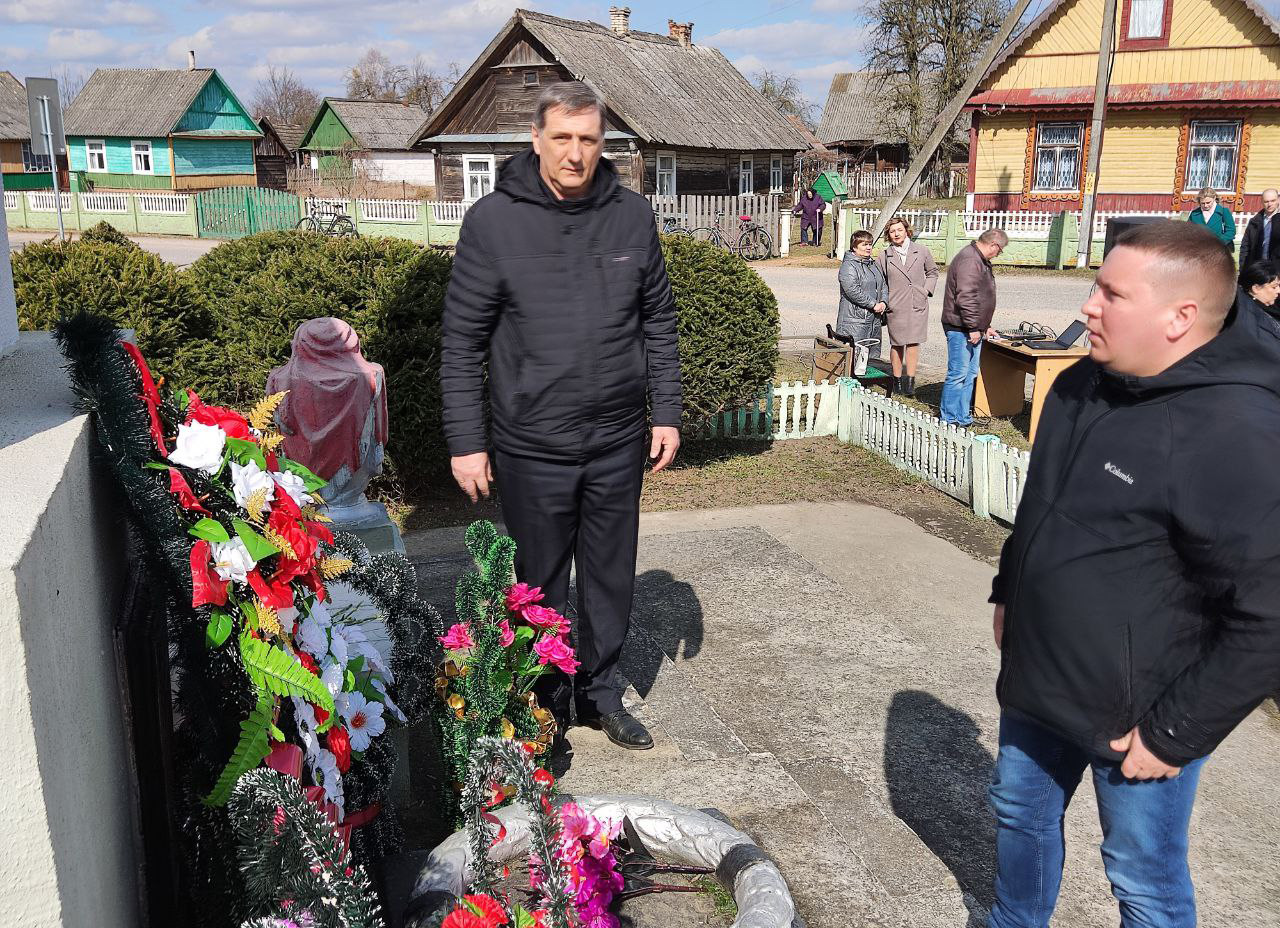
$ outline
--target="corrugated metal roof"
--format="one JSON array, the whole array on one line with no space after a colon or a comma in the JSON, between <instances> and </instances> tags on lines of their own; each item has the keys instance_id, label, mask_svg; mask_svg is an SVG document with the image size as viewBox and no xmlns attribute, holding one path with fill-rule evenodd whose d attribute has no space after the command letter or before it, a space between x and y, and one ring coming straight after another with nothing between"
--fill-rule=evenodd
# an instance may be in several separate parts
<instances>
[{"instance_id":1,"label":"corrugated metal roof","mask_svg":"<svg viewBox=\"0 0 1280 928\"><path fill-rule=\"evenodd\" d=\"M24 84L10 73L6 71L0 71L0 139L11 140L24 140L30 138L28 103Z\"/></svg>"},{"instance_id":2,"label":"corrugated metal roof","mask_svg":"<svg viewBox=\"0 0 1280 928\"><path fill-rule=\"evenodd\" d=\"M694 148L797 151L808 149L808 143L766 99L714 48L694 44L687 48L668 36L634 31L621 35L600 24L519 10L461 79L422 131L426 137L446 118L511 32L522 26L565 67L599 93L612 113L648 142Z\"/></svg>"},{"instance_id":3,"label":"corrugated metal roof","mask_svg":"<svg viewBox=\"0 0 1280 928\"><path fill-rule=\"evenodd\" d=\"M418 130L427 118L429 114L419 106L394 102L326 98L326 102L333 108L361 147L368 150L404 150L410 148Z\"/></svg>"},{"instance_id":4,"label":"corrugated metal roof","mask_svg":"<svg viewBox=\"0 0 1280 928\"><path fill-rule=\"evenodd\" d=\"M451 143L528 143L530 139L530 133L526 131L517 133L484 133L439 135L430 137L430 142ZM605 134L606 141L613 140L634 139L638 137L632 133L616 130L608 130Z\"/></svg>"},{"instance_id":5,"label":"corrugated metal roof","mask_svg":"<svg viewBox=\"0 0 1280 928\"><path fill-rule=\"evenodd\" d=\"M79 136L113 136L162 137L170 133L214 73L214 69L96 69L64 114L65 134Z\"/></svg>"}]
</instances>

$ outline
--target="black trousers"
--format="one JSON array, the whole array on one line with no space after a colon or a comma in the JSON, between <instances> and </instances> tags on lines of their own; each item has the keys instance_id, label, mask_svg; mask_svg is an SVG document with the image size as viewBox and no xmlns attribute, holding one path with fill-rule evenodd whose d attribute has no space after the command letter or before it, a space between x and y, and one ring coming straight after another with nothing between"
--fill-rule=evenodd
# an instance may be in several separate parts
<instances>
[{"instance_id":1,"label":"black trousers","mask_svg":"<svg viewBox=\"0 0 1280 928\"><path fill-rule=\"evenodd\" d=\"M575 630L579 667L572 686L579 710L606 714L623 708L617 666L630 621L634 590L638 538L639 502L648 442L643 438L622 444L582 463L565 463L494 452L494 466L506 528L516 543L516 579L544 590L544 604L564 612L567 606L571 563L576 565L577 607ZM544 676L538 698L562 719L567 717L568 688L560 685L565 677L558 673Z\"/></svg>"}]
</instances>

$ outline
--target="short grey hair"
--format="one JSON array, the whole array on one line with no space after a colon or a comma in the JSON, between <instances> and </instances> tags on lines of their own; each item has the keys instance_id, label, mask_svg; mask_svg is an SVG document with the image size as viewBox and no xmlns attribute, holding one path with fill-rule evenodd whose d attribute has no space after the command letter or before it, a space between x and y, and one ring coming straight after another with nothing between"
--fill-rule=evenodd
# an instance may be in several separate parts
<instances>
[{"instance_id":1,"label":"short grey hair","mask_svg":"<svg viewBox=\"0 0 1280 928\"><path fill-rule=\"evenodd\" d=\"M1005 231L997 228L993 228L985 231L978 237L978 241L984 244L996 244L1002 249L1008 246L1009 240L1008 236Z\"/></svg>"},{"instance_id":2,"label":"short grey hair","mask_svg":"<svg viewBox=\"0 0 1280 928\"><path fill-rule=\"evenodd\" d=\"M604 102L596 92L584 83L579 81L551 83L539 96L535 107L534 125L540 130L545 127L547 111L556 108L564 108L568 113L575 114L593 108L597 110L600 116L602 132L606 123L606 110Z\"/></svg>"}]
</instances>

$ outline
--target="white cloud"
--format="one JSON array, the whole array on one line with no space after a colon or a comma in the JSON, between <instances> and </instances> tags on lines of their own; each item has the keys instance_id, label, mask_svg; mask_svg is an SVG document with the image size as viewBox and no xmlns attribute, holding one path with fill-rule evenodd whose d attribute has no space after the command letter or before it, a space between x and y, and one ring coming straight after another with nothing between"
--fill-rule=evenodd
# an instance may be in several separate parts
<instances>
[{"instance_id":1,"label":"white cloud","mask_svg":"<svg viewBox=\"0 0 1280 928\"><path fill-rule=\"evenodd\" d=\"M819 13L838 13L861 12L866 9L866 0L813 0L811 11Z\"/></svg>"},{"instance_id":2,"label":"white cloud","mask_svg":"<svg viewBox=\"0 0 1280 928\"><path fill-rule=\"evenodd\" d=\"M724 49L731 49L768 60L776 67L779 60L792 61L830 55L845 55L863 51L870 28L864 25L843 26L806 20L797 20L785 23L776 23L744 28L723 30L707 38L705 44Z\"/></svg>"},{"instance_id":3,"label":"white cloud","mask_svg":"<svg viewBox=\"0 0 1280 928\"><path fill-rule=\"evenodd\" d=\"M467 0L435 10L413 4L412 12L396 25L404 31L469 35L482 34L492 37L510 18L516 8L533 8L532 4L515 0Z\"/></svg>"},{"instance_id":4,"label":"white cloud","mask_svg":"<svg viewBox=\"0 0 1280 928\"><path fill-rule=\"evenodd\" d=\"M308 43L321 43L335 36L334 25L318 16L300 16L283 12L248 12L229 16L216 26L217 35L252 41L266 39L274 43L294 45ZM367 30L358 25L348 24L343 31L346 35L365 34Z\"/></svg>"},{"instance_id":5,"label":"white cloud","mask_svg":"<svg viewBox=\"0 0 1280 928\"><path fill-rule=\"evenodd\" d=\"M106 4L87 0L6 0L0 3L0 20L16 23L40 25L58 25L72 22L85 26L161 26L165 19L157 10L132 0L110 0Z\"/></svg>"},{"instance_id":6,"label":"white cloud","mask_svg":"<svg viewBox=\"0 0 1280 928\"><path fill-rule=\"evenodd\" d=\"M98 30L90 29L69 28L51 30L47 39L45 52L52 61L71 61L91 63L96 66L134 62L146 55L147 46L142 43L125 43Z\"/></svg>"}]
</instances>

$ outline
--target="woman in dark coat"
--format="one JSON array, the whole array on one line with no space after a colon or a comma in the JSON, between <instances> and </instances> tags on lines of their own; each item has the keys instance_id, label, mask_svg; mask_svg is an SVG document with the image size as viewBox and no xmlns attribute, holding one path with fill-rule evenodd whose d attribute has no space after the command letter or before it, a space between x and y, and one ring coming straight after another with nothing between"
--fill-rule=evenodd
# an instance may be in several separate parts
<instances>
[{"instance_id":1,"label":"woman in dark coat","mask_svg":"<svg viewBox=\"0 0 1280 928\"><path fill-rule=\"evenodd\" d=\"M801 216L801 245L810 244L808 232L812 230L813 246L821 245L821 237L823 225L823 213L827 204L821 195L817 194L812 186L807 186L793 212Z\"/></svg>"},{"instance_id":2,"label":"woman in dark coat","mask_svg":"<svg viewBox=\"0 0 1280 928\"><path fill-rule=\"evenodd\" d=\"M1264 260L1254 262L1242 269L1240 276L1240 297L1242 302L1250 303L1275 318L1280 319L1280 307L1277 303L1277 299L1280 295L1280 271L1275 262Z\"/></svg>"},{"instance_id":3,"label":"woman in dark coat","mask_svg":"<svg viewBox=\"0 0 1280 928\"><path fill-rule=\"evenodd\" d=\"M852 346L861 340L871 340L876 343L869 347L869 358L879 359L881 352L881 329L885 312L888 289L881 269L872 257L873 239L869 231L859 230L851 236L850 249L845 255L838 273L840 296L835 334Z\"/></svg>"},{"instance_id":4,"label":"woman in dark coat","mask_svg":"<svg viewBox=\"0 0 1280 928\"><path fill-rule=\"evenodd\" d=\"M914 230L905 218L896 215L889 221L885 231L886 246L877 261L887 281L888 293L886 321L890 339L892 372L895 391L912 398L920 345L927 340L929 299L935 288L939 274L934 258L928 250L914 241Z\"/></svg>"}]
</instances>

